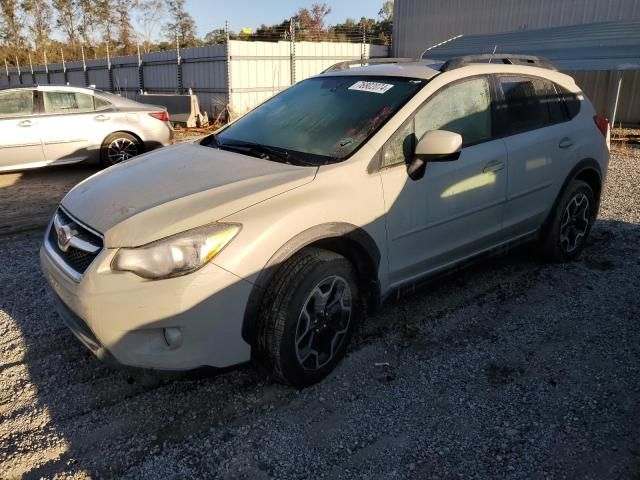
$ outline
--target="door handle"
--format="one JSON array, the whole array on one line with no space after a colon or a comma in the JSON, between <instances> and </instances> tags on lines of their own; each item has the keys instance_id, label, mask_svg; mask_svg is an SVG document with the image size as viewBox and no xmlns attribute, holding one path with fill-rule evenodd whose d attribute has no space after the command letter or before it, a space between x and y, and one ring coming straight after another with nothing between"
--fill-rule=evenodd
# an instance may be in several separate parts
<instances>
[{"instance_id":1,"label":"door handle","mask_svg":"<svg viewBox=\"0 0 640 480\"><path fill-rule=\"evenodd\" d=\"M94 120L101 122L107 121L110 118L107 116L103 115L99 115L94 117Z\"/></svg>"},{"instance_id":2,"label":"door handle","mask_svg":"<svg viewBox=\"0 0 640 480\"><path fill-rule=\"evenodd\" d=\"M574 143L573 140L568 137L565 137L561 140L560 141L558 146L563 149L571 147Z\"/></svg>"},{"instance_id":3,"label":"door handle","mask_svg":"<svg viewBox=\"0 0 640 480\"><path fill-rule=\"evenodd\" d=\"M22 120L24 121L20 121L18 124L19 127L24 127L22 128L30 127L32 126L32 122L29 120Z\"/></svg>"},{"instance_id":4,"label":"door handle","mask_svg":"<svg viewBox=\"0 0 640 480\"><path fill-rule=\"evenodd\" d=\"M483 172L483 173L496 172L503 169L504 167L504 162L495 160L490 162L484 167Z\"/></svg>"}]
</instances>

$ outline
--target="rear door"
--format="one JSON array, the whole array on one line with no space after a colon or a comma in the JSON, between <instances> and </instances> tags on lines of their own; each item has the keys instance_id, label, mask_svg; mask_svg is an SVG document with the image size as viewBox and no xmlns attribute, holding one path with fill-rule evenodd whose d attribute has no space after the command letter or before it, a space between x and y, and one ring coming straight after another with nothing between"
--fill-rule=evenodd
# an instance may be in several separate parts
<instances>
[{"instance_id":1,"label":"rear door","mask_svg":"<svg viewBox=\"0 0 640 480\"><path fill-rule=\"evenodd\" d=\"M94 144L97 132L101 130L101 122L94 119L95 115L94 96L86 93L64 90L53 90L47 89L40 92L42 109L40 120L45 158L49 161L63 163L79 161L87 158L95 152L96 148Z\"/></svg>"},{"instance_id":2,"label":"rear door","mask_svg":"<svg viewBox=\"0 0 640 480\"><path fill-rule=\"evenodd\" d=\"M36 105L33 89L19 89L0 92L0 170L15 167L26 166L30 164L36 164L44 160L38 118L34 116Z\"/></svg>"},{"instance_id":3,"label":"rear door","mask_svg":"<svg viewBox=\"0 0 640 480\"><path fill-rule=\"evenodd\" d=\"M572 139L567 134L565 113L551 82L545 79L527 76L498 75L499 93L502 97L498 107L502 133L507 148L509 173L507 195L508 199L505 210L504 225L506 234L511 238L534 232L542 224L552 203L555 199L554 186L573 144Z\"/></svg>"}]
</instances>

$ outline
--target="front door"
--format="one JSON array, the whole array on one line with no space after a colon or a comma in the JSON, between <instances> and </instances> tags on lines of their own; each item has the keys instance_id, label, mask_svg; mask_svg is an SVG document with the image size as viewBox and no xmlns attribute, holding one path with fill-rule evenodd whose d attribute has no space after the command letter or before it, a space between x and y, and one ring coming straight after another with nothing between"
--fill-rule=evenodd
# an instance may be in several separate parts
<instances>
[{"instance_id":1,"label":"front door","mask_svg":"<svg viewBox=\"0 0 640 480\"><path fill-rule=\"evenodd\" d=\"M493 138L493 117L491 79L485 75L457 82L436 92L388 142L383 149L380 174L382 178L385 199L390 282L393 286L481 251L502 241L502 219L507 187L507 156L504 141ZM459 133L463 138L463 147L459 160L427 163L425 177L416 181L411 180L406 173L406 165L411 159L416 140L429 130L447 130Z\"/></svg>"},{"instance_id":2,"label":"front door","mask_svg":"<svg viewBox=\"0 0 640 480\"><path fill-rule=\"evenodd\" d=\"M34 91L30 89L19 89L4 92L0 92L0 170L36 165L44 160L38 120L34 115Z\"/></svg>"}]
</instances>

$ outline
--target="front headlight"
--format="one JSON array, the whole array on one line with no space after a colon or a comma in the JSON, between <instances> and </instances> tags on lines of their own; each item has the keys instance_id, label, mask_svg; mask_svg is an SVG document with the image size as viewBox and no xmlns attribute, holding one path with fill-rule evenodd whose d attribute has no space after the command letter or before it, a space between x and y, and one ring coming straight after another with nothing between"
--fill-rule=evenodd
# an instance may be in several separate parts
<instances>
[{"instance_id":1,"label":"front headlight","mask_svg":"<svg viewBox=\"0 0 640 480\"><path fill-rule=\"evenodd\" d=\"M157 279L168 278L188 274L200 268L213 258L237 235L241 228L239 224L220 224L216 223L184 232L140 247L119 249L111 264L113 270L132 272L141 277L148 279Z\"/></svg>"}]
</instances>

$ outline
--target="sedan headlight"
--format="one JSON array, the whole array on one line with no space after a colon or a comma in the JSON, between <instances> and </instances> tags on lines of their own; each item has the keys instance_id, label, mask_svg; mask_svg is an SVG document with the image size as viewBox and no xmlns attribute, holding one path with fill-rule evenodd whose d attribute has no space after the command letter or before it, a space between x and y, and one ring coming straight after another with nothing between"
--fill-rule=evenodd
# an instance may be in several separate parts
<instances>
[{"instance_id":1,"label":"sedan headlight","mask_svg":"<svg viewBox=\"0 0 640 480\"><path fill-rule=\"evenodd\" d=\"M121 271L130 271L141 277L148 279L159 279L180 276L190 273L200 268L213 258L237 235L241 228L239 224L221 224L217 223L184 232L140 247L132 248L121 248L112 261L111 269Z\"/></svg>"}]
</instances>

